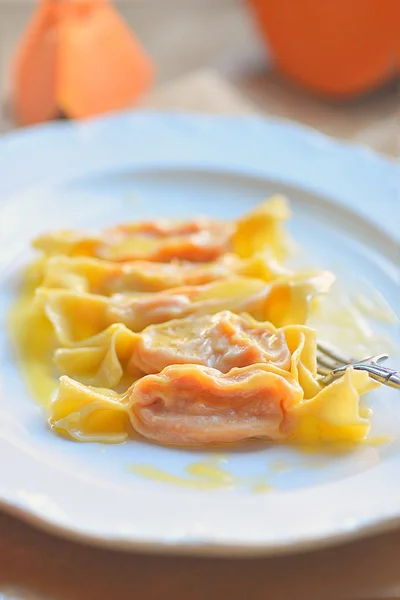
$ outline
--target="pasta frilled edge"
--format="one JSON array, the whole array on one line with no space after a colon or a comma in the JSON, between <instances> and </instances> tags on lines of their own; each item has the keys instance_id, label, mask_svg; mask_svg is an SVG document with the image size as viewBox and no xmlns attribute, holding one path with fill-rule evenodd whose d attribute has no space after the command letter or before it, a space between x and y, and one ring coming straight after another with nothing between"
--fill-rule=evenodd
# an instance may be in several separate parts
<instances>
[{"instance_id":1,"label":"pasta frilled edge","mask_svg":"<svg viewBox=\"0 0 400 600\"><path fill-rule=\"evenodd\" d=\"M168 397L168 385L185 375L191 374L195 379L202 370L206 369L209 381L208 392L223 378L237 378L242 386L244 376L259 377L258 390L266 399L278 380L286 385L285 402L283 406L276 402L281 411L273 429L269 426L267 433L260 427L241 429L236 437L224 441L236 441L250 437L266 437L275 441L288 440L310 443L325 441L347 441L358 442L364 439L369 430L369 421L360 415L359 396L376 387L366 373L349 368L343 378L337 380L328 387L321 389L311 398L305 399L303 390L292 374L271 365L263 365L233 369L226 376L215 370L197 365L171 366L157 375L147 375L134 384L124 393L119 395L110 390L86 386L66 376L61 378L57 397L51 406L49 422L52 428L62 435L81 441L117 442L126 440L131 434L131 428L158 442L156 433L140 425L141 417L140 409L141 388L149 384L155 384L159 393L159 377L168 378L161 394ZM215 411L203 420L204 430L222 414ZM167 410L158 418L157 427L170 417ZM236 403L235 399L231 408L235 413ZM189 445L192 441L186 435L185 440Z\"/></svg>"}]
</instances>

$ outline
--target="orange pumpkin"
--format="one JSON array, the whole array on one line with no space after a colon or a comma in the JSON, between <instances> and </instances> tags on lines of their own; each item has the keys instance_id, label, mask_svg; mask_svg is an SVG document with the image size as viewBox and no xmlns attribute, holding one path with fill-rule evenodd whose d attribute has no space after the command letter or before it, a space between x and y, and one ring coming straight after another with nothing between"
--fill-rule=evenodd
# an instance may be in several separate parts
<instances>
[{"instance_id":1,"label":"orange pumpkin","mask_svg":"<svg viewBox=\"0 0 400 600\"><path fill-rule=\"evenodd\" d=\"M33 16L21 41L15 57L13 75L13 86L14 108L17 121L24 126L56 117L61 113L74 118L81 118L124 108L135 102L151 84L153 68L150 60L114 8L109 0L41 0L36 12Z\"/></svg>"},{"instance_id":2,"label":"orange pumpkin","mask_svg":"<svg viewBox=\"0 0 400 600\"><path fill-rule=\"evenodd\" d=\"M276 61L279 68L289 77L310 89L329 96L344 98L354 96L373 89L395 76L398 71L400 55L400 0L249 0L264 38Z\"/></svg>"}]
</instances>

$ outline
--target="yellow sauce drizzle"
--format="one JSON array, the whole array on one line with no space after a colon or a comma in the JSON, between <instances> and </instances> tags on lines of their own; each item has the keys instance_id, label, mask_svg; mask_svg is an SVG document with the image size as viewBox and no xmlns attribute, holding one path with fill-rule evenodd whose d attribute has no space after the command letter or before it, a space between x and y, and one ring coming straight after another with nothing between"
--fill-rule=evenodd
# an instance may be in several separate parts
<instances>
[{"instance_id":1,"label":"yellow sauce drizzle","mask_svg":"<svg viewBox=\"0 0 400 600\"><path fill-rule=\"evenodd\" d=\"M220 486L228 485L228 486L232 485L236 483L234 476L227 471L217 466L204 462L199 461L191 464L186 467L186 472L190 475L196 477L201 478L211 483L212 482Z\"/></svg>"},{"instance_id":2,"label":"yellow sauce drizzle","mask_svg":"<svg viewBox=\"0 0 400 600\"><path fill-rule=\"evenodd\" d=\"M27 273L27 277L19 297L10 310L8 317L8 326L14 345L20 369L29 393L42 407L48 408L58 385L58 380L54 373L52 364L53 340L53 331L51 325L43 314L35 309L33 301L34 278L39 265L35 265Z\"/></svg>"},{"instance_id":3,"label":"yellow sauce drizzle","mask_svg":"<svg viewBox=\"0 0 400 600\"><path fill-rule=\"evenodd\" d=\"M292 466L288 463L286 461L280 460L276 460L271 462L267 464L268 470L274 473L280 473L287 472L292 470Z\"/></svg>"},{"instance_id":4,"label":"yellow sauce drizzle","mask_svg":"<svg viewBox=\"0 0 400 600\"><path fill-rule=\"evenodd\" d=\"M186 472L190 475L196 477L190 479L184 476L173 475L155 467L148 465L133 465L128 469L132 472L144 478L158 482L186 488L199 490L224 489L231 489L236 487L237 483L234 477L227 472L208 464L199 462L191 464L186 468Z\"/></svg>"},{"instance_id":5,"label":"yellow sauce drizzle","mask_svg":"<svg viewBox=\"0 0 400 600\"><path fill-rule=\"evenodd\" d=\"M252 487L252 492L257 493L266 493L270 492L274 490L274 487L267 484L257 484Z\"/></svg>"},{"instance_id":6,"label":"yellow sauce drizzle","mask_svg":"<svg viewBox=\"0 0 400 600\"><path fill-rule=\"evenodd\" d=\"M157 482L191 489L202 490L229 490L236 489L240 487L250 487L250 490L255 493L263 493L272 491L274 488L268 483L267 474L253 477L236 477L226 469L222 469L218 464L227 460L224 456L218 455L209 456L206 461L197 461L189 464L185 469L186 476L180 476L169 473L161 469L149 465L139 464L131 465L128 470L133 473L147 479Z\"/></svg>"},{"instance_id":7,"label":"yellow sauce drizzle","mask_svg":"<svg viewBox=\"0 0 400 600\"><path fill-rule=\"evenodd\" d=\"M349 356L362 357L383 352L396 356L398 350L392 339L386 331L382 331L382 325L394 325L399 324L399 320L386 302L375 290L371 289L368 297L361 293L351 294L337 282L332 288L329 295L314 299L308 325L316 329L319 338L336 346Z\"/></svg>"},{"instance_id":8,"label":"yellow sauce drizzle","mask_svg":"<svg viewBox=\"0 0 400 600\"><path fill-rule=\"evenodd\" d=\"M372 417L373 413L372 409L367 407L362 406L362 407L359 408L359 413L361 418L369 419Z\"/></svg>"}]
</instances>

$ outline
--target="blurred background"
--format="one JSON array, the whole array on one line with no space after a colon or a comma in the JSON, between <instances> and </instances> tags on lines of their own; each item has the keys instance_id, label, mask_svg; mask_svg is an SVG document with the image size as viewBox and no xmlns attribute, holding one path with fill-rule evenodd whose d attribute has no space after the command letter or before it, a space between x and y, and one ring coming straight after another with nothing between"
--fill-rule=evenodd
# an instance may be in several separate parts
<instances>
[{"instance_id":1,"label":"blurred background","mask_svg":"<svg viewBox=\"0 0 400 600\"><path fill-rule=\"evenodd\" d=\"M268 36L260 33L262 26L259 6L257 16L246 0L115 0L115 6L140 41L155 66L156 77L150 92L149 105L161 108L231 112L261 112L301 122L314 127L328 134L366 144L383 153L397 155L399 148L399 91L394 76L376 82L372 79L366 91L321 95L320 90L305 86L282 69L277 69L277 54L270 51ZM28 21L38 3L34 0L0 0L0 132L5 132L14 126L10 102L12 85L11 66L15 51L26 30ZM272 0L275 13L265 16L279 29L279 2ZM294 5L300 6L303 0L282 0L281 5L286 12ZM324 27L324 18L328 19L329 15L317 15L313 30ZM313 10L313 0L305 0L308 10ZM149 91L140 101L146 105ZM362 0L365 6L377 0ZM309 39L309 32L304 28L304 39ZM320 51L311 47L311 57ZM296 54L295 39L291 51ZM350 51L346 61L353 61ZM353 15L355 27L358 16ZM285 47L277 53L285 54ZM354 0L353 9L360 1ZM252 5L263 4L255 0ZM372 39L371 44L379 44Z\"/></svg>"}]
</instances>

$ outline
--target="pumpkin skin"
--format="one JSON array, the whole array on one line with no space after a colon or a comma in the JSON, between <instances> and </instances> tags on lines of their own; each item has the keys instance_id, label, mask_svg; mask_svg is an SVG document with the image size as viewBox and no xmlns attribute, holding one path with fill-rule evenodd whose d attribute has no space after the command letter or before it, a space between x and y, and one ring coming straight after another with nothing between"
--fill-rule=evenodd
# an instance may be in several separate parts
<instances>
[{"instance_id":1,"label":"pumpkin skin","mask_svg":"<svg viewBox=\"0 0 400 600\"><path fill-rule=\"evenodd\" d=\"M263 38L275 58L278 68L291 79L313 91L329 97L348 98L373 90L394 77L398 70L400 54L400 2L396 0L249 0Z\"/></svg>"},{"instance_id":2,"label":"pumpkin skin","mask_svg":"<svg viewBox=\"0 0 400 600\"><path fill-rule=\"evenodd\" d=\"M153 78L153 65L141 46L117 12L110 0L41 0L29 22L15 54L12 77L15 120L22 125L29 125L57 117L61 114L74 118L83 118L125 108L135 103L150 86Z\"/></svg>"},{"instance_id":3,"label":"pumpkin skin","mask_svg":"<svg viewBox=\"0 0 400 600\"><path fill-rule=\"evenodd\" d=\"M13 96L13 107L15 118L20 125L28 125L54 118L58 112L56 94L58 39L56 32L58 13L56 3L41 2L29 22L15 53L12 76Z\"/></svg>"}]
</instances>

